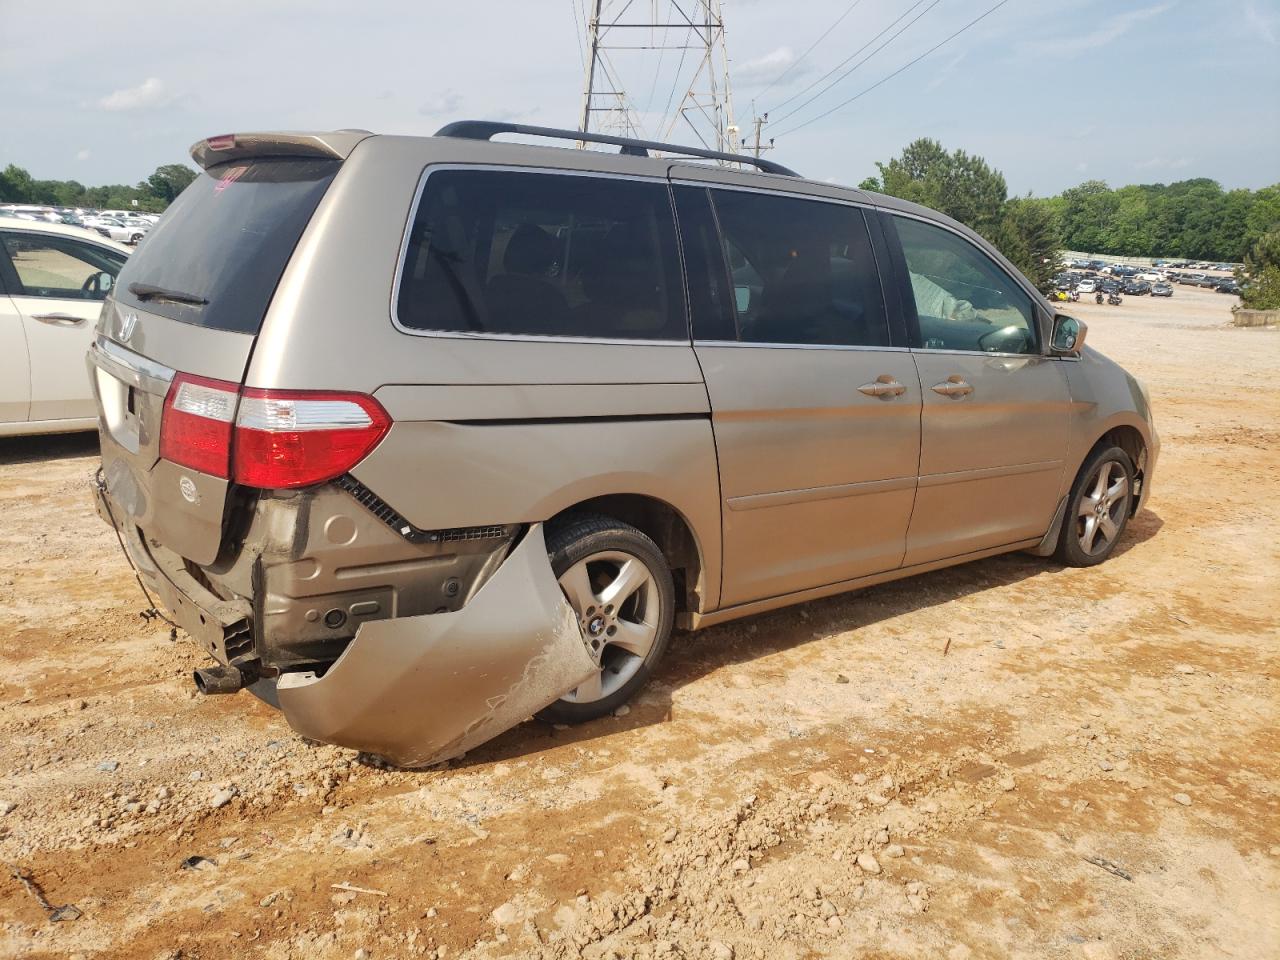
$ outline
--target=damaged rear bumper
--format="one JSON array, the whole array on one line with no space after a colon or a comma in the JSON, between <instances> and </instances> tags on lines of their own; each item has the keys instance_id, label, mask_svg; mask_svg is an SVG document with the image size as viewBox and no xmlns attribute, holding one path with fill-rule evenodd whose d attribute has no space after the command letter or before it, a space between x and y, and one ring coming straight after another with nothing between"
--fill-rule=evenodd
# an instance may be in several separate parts
<instances>
[{"instance_id":1,"label":"damaged rear bumper","mask_svg":"<svg viewBox=\"0 0 1280 960\"><path fill-rule=\"evenodd\" d=\"M282 673L276 684L279 705L293 728L304 736L377 754L405 767L425 766L461 755L542 709L598 671L576 619L550 568L541 524L535 524L463 610L364 623L339 659L322 675L311 672Z\"/></svg>"},{"instance_id":2,"label":"damaged rear bumper","mask_svg":"<svg viewBox=\"0 0 1280 960\"><path fill-rule=\"evenodd\" d=\"M247 689L280 709L292 727L302 736L379 755L405 767L426 766L461 755L546 707L600 669L551 569L541 524L534 524L460 610L374 619L361 624L338 658L324 670L288 670L258 680ZM253 611L248 599L224 599L211 592L170 551L150 549L119 503L100 485L94 497L101 519L114 526L143 584L204 652L226 666L246 669L246 683L258 676L252 636Z\"/></svg>"}]
</instances>

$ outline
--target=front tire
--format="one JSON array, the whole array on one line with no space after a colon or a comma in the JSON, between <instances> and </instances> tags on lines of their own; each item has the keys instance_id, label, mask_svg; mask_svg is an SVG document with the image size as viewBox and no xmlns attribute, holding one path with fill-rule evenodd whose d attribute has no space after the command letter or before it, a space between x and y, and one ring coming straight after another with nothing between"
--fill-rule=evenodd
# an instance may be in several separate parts
<instances>
[{"instance_id":1,"label":"front tire","mask_svg":"<svg viewBox=\"0 0 1280 960\"><path fill-rule=\"evenodd\" d=\"M1083 465L1072 488L1055 556L1067 566L1086 567L1102 563L1112 555L1126 527L1132 509L1135 470L1131 458L1122 448L1112 446L1095 451Z\"/></svg>"},{"instance_id":2,"label":"front tire","mask_svg":"<svg viewBox=\"0 0 1280 960\"><path fill-rule=\"evenodd\" d=\"M537 714L543 720L572 725L607 715L629 700L646 682L667 648L674 620L674 586L670 566L653 540L636 528L603 515L574 516L548 529L547 541L550 563L588 641L599 642L600 672Z\"/></svg>"}]
</instances>

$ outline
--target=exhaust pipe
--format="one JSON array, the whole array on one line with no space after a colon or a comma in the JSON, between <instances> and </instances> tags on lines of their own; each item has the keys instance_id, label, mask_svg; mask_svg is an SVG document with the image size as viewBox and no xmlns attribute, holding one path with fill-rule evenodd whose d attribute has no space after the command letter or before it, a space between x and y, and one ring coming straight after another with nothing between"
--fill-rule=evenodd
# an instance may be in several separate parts
<instances>
[{"instance_id":1,"label":"exhaust pipe","mask_svg":"<svg viewBox=\"0 0 1280 960\"><path fill-rule=\"evenodd\" d=\"M213 666L196 669L193 675L196 687L202 693L208 695L236 693L251 682L239 668L218 664Z\"/></svg>"}]
</instances>

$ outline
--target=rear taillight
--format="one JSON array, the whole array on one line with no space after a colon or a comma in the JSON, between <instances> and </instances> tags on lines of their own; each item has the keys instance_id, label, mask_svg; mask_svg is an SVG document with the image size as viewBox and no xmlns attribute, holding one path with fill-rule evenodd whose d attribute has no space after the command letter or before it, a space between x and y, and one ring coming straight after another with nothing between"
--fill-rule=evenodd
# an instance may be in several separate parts
<instances>
[{"instance_id":1,"label":"rear taillight","mask_svg":"<svg viewBox=\"0 0 1280 960\"><path fill-rule=\"evenodd\" d=\"M248 388L243 391L236 423L233 459L236 481L242 485L270 489L307 486L340 476L361 461L385 435L392 421L375 399L362 394L303 391L279 391Z\"/></svg>"},{"instance_id":2,"label":"rear taillight","mask_svg":"<svg viewBox=\"0 0 1280 960\"><path fill-rule=\"evenodd\" d=\"M160 456L175 463L247 486L268 489L303 487L332 479L350 470L372 450L388 431L392 420L378 402L368 395L340 392L262 390L180 373L173 381L166 399L160 437Z\"/></svg>"},{"instance_id":3,"label":"rear taillight","mask_svg":"<svg viewBox=\"0 0 1280 960\"><path fill-rule=\"evenodd\" d=\"M223 478L229 478L231 442L239 392L238 384L179 373L172 382L165 402L159 447L162 458L204 473Z\"/></svg>"}]
</instances>

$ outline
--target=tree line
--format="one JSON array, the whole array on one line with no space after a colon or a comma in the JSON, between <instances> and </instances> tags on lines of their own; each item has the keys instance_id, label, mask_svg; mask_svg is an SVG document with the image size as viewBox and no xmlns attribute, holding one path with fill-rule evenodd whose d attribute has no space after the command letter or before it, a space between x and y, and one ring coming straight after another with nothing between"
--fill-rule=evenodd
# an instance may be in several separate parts
<instances>
[{"instance_id":1,"label":"tree line","mask_svg":"<svg viewBox=\"0 0 1280 960\"><path fill-rule=\"evenodd\" d=\"M1213 180L1201 178L1171 184L1137 185L1113 189L1101 181L1089 181L1050 198L1009 197L1005 177L984 159L961 150L947 152L939 142L924 137L908 145L900 156L876 165L880 176L866 178L860 186L929 206L959 220L987 238L1036 284L1045 287L1057 269L1057 253L1064 249L1121 257L1160 257L1256 264L1267 263L1280 227L1280 183L1257 190L1225 190Z\"/></svg>"},{"instance_id":2,"label":"tree line","mask_svg":"<svg viewBox=\"0 0 1280 960\"><path fill-rule=\"evenodd\" d=\"M119 209L134 208L133 200L137 201L136 209L145 212L161 213L198 176L197 172L184 164L169 164L158 167L155 172L134 186L120 184L88 187L76 180L36 180L24 169L10 163L0 174L0 203L22 203L74 208Z\"/></svg>"}]
</instances>

